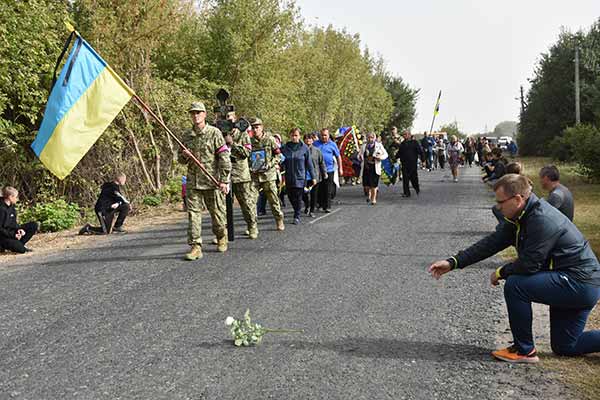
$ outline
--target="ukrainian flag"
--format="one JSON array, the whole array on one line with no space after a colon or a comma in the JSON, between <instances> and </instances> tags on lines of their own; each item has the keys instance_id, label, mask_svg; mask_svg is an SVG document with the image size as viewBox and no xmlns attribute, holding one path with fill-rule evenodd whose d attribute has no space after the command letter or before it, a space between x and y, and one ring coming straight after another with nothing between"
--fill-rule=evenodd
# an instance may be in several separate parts
<instances>
[{"instance_id":1,"label":"ukrainian flag","mask_svg":"<svg viewBox=\"0 0 600 400\"><path fill-rule=\"evenodd\" d=\"M436 103L434 110L434 114L435 116L439 115L440 105L441 94L442 94L441 90L440 90Z\"/></svg>"},{"instance_id":2,"label":"ukrainian flag","mask_svg":"<svg viewBox=\"0 0 600 400\"><path fill-rule=\"evenodd\" d=\"M77 36L69 56L50 94L39 133L31 146L35 153L45 166L62 181L69 174L135 93L119 77L82 37Z\"/></svg>"}]
</instances>

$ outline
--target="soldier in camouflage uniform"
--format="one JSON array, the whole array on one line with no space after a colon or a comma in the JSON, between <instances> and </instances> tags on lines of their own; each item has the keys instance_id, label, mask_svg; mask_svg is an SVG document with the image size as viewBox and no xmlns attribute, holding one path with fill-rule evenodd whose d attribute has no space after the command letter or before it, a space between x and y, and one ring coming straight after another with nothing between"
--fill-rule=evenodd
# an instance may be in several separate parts
<instances>
[{"instance_id":1,"label":"soldier in camouflage uniform","mask_svg":"<svg viewBox=\"0 0 600 400\"><path fill-rule=\"evenodd\" d=\"M251 176L256 189L256 193L262 190L270 205L272 213L276 220L277 230L282 231L285 229L283 220L284 216L281 209L277 186L276 184L277 174L276 168L281 160L281 151L279 146L272 135L264 132L263 124L261 120L257 118L251 122L254 133L251 139L252 152L264 151L264 163L262 167L258 168L251 162Z\"/></svg>"},{"instance_id":2,"label":"soldier in camouflage uniform","mask_svg":"<svg viewBox=\"0 0 600 400\"><path fill-rule=\"evenodd\" d=\"M247 226L246 234L252 239L257 239L258 232L256 202L257 198L250 173L249 164L248 159L251 153L252 147L248 133L234 128L230 135L225 135L225 140L230 149L232 166L231 178L233 193L237 199L239 204ZM228 119L235 121L235 113L228 114Z\"/></svg>"},{"instance_id":3,"label":"soldier in camouflage uniform","mask_svg":"<svg viewBox=\"0 0 600 400\"><path fill-rule=\"evenodd\" d=\"M211 217L212 223L212 230L217 239L218 251L224 253L227 249L226 208L224 196L229 190L229 178L231 170L230 152L219 129L206 123L206 109L203 103L195 102L188 111L193 123L193 127L184 133L183 142L189 150L183 152L180 161L187 163L187 195L189 223L188 228L188 241L192 250L186 254L185 259L190 260L196 260L202 258L201 218L203 202ZM191 158L192 153L201 162L206 169L219 183L218 189L214 184L200 169Z\"/></svg>"}]
</instances>

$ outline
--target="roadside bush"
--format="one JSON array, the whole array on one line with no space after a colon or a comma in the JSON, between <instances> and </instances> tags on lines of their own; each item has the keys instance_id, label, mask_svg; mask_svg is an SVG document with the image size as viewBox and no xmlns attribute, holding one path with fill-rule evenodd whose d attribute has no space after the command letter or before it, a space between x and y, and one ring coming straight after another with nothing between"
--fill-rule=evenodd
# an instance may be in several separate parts
<instances>
[{"instance_id":1,"label":"roadside bush","mask_svg":"<svg viewBox=\"0 0 600 400\"><path fill-rule=\"evenodd\" d=\"M562 136L556 136L550 143L548 146L548 154L554 159L563 162L569 162L573 160L573 150L570 143Z\"/></svg>"},{"instance_id":2,"label":"roadside bush","mask_svg":"<svg viewBox=\"0 0 600 400\"><path fill-rule=\"evenodd\" d=\"M600 130L592 125L584 124L565 129L564 140L572 151L573 160L577 162L581 168L582 173L594 180L600 180L600 146L597 145L600 143Z\"/></svg>"},{"instance_id":3,"label":"roadside bush","mask_svg":"<svg viewBox=\"0 0 600 400\"><path fill-rule=\"evenodd\" d=\"M159 196L151 195L145 195L143 199L143 204L147 206L155 207L161 204L162 201L160 197Z\"/></svg>"},{"instance_id":4,"label":"roadside bush","mask_svg":"<svg viewBox=\"0 0 600 400\"><path fill-rule=\"evenodd\" d=\"M175 203L181 201L181 179L170 179L168 183L163 186L160 192L161 198L166 201L170 203Z\"/></svg>"},{"instance_id":5,"label":"roadside bush","mask_svg":"<svg viewBox=\"0 0 600 400\"><path fill-rule=\"evenodd\" d=\"M54 232L66 229L72 228L80 217L80 209L78 205L74 203L67 203L63 198L46 203L39 203L32 207L25 210L20 218L21 221L38 221L41 227L41 231L46 232Z\"/></svg>"}]
</instances>

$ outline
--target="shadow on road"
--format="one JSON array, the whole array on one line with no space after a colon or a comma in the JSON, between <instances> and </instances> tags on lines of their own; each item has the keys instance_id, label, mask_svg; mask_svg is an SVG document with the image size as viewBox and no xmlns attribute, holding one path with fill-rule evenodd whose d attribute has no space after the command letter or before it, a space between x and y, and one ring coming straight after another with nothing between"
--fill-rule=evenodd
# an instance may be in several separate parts
<instances>
[{"instance_id":1,"label":"shadow on road","mask_svg":"<svg viewBox=\"0 0 600 400\"><path fill-rule=\"evenodd\" d=\"M382 338L347 338L333 342L285 341L264 343L255 349L277 347L277 351L281 351L283 347L288 351L335 352L343 356L366 358L377 358L396 359L410 361L414 360L440 362L472 361L481 362L495 362L490 355L490 349L468 344L438 343ZM220 342L204 342L196 344L196 347L204 349L234 348L231 341L224 340Z\"/></svg>"}]
</instances>

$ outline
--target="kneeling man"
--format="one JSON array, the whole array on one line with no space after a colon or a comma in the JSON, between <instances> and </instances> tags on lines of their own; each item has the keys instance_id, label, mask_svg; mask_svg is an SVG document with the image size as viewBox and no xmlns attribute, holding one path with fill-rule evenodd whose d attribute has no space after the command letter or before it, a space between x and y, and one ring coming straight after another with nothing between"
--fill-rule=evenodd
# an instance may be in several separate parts
<instances>
[{"instance_id":1,"label":"kneeling man","mask_svg":"<svg viewBox=\"0 0 600 400\"><path fill-rule=\"evenodd\" d=\"M587 319L600 297L600 265L589 244L574 224L562 213L544 200L532 193L531 182L523 175L508 174L495 183L494 188L498 210L503 214L505 220L497 225L496 231L468 248L445 260L435 262L429 268L430 273L437 279L450 271L463 268L487 258L511 246L515 246L518 256L517 260L499 268L490 275L491 284L495 286L505 279L504 292L514 344L510 347L492 352L495 358L509 362L531 363L539 361L534 344L532 332L532 312L531 303L542 303L550 306L551 345L553 352L559 355L573 356L596 352L600 352L600 330L584 332Z\"/></svg>"},{"instance_id":2,"label":"kneeling man","mask_svg":"<svg viewBox=\"0 0 600 400\"><path fill-rule=\"evenodd\" d=\"M101 227L94 227L87 223L79 232L80 235L89 234L109 234L114 232L123 233L125 232L123 225L131 209L130 203L121 192L121 188L126 184L126 175L123 173L117 173L113 181L104 183L101 187L101 192L95 206L95 212Z\"/></svg>"}]
</instances>

